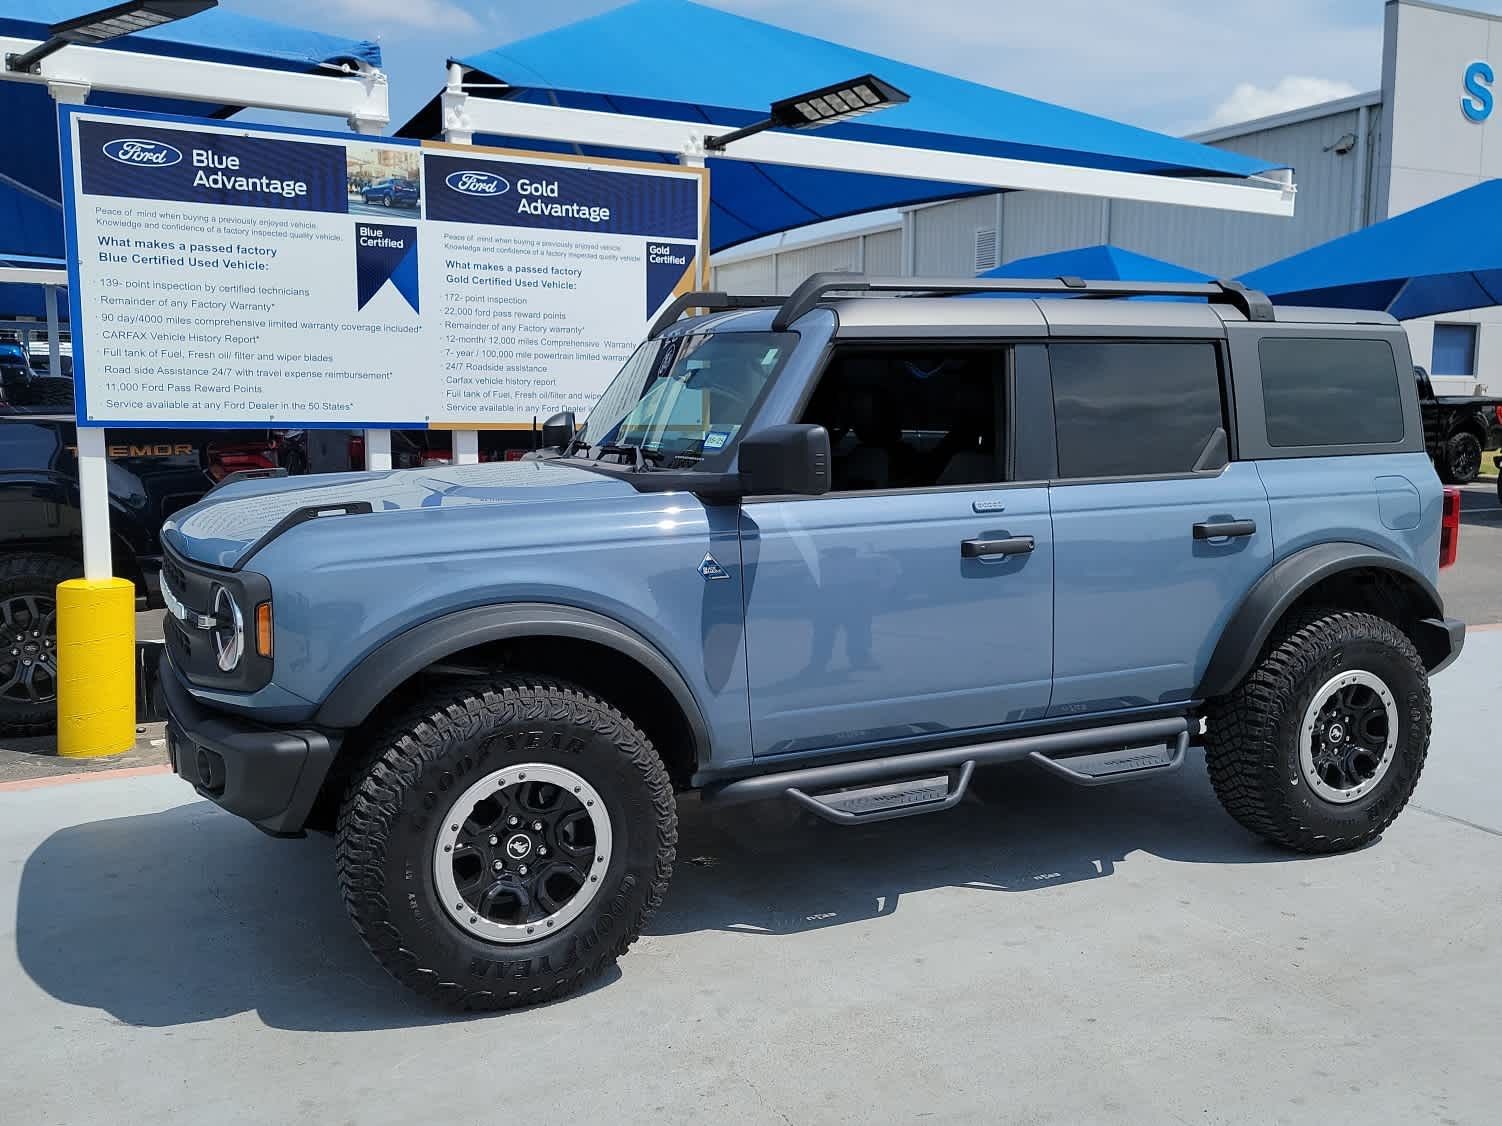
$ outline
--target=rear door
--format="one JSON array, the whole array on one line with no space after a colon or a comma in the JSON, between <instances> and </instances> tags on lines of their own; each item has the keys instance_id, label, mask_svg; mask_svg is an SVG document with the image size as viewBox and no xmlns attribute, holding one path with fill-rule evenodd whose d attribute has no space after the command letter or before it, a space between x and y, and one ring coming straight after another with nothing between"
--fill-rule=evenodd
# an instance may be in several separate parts
<instances>
[{"instance_id":1,"label":"rear door","mask_svg":"<svg viewBox=\"0 0 1502 1126\"><path fill-rule=\"evenodd\" d=\"M1009 390L1020 352L1043 366L1043 345L930 345L851 345L836 351L800 420L826 426L832 438L834 492L811 498L753 498L743 503L741 527L746 636L753 739L757 756L935 738L1044 716L1050 690L1053 560L1046 480L1017 481Z\"/></svg>"},{"instance_id":2,"label":"rear door","mask_svg":"<svg viewBox=\"0 0 1502 1126\"><path fill-rule=\"evenodd\" d=\"M1049 714L1059 716L1150 706L1190 699L1230 615L1272 562L1273 546L1268 498L1254 463L1229 461L1224 344L1212 339L1054 340L1049 345L1059 472L1050 492L1055 546L1054 690Z\"/></svg>"}]
</instances>

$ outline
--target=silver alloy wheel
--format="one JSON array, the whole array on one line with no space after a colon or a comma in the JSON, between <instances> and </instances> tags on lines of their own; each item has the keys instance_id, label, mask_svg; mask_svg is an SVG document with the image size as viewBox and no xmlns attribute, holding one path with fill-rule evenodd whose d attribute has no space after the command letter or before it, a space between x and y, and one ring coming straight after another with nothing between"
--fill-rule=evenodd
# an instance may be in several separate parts
<instances>
[{"instance_id":1,"label":"silver alloy wheel","mask_svg":"<svg viewBox=\"0 0 1502 1126\"><path fill-rule=\"evenodd\" d=\"M449 807L434 846L433 871L437 892L448 915L465 931L489 942L512 944L534 941L567 925L581 914L600 889L612 855L612 830L601 795L574 771L548 764L522 763L489 773L466 789Z\"/></svg>"},{"instance_id":2,"label":"silver alloy wheel","mask_svg":"<svg viewBox=\"0 0 1502 1126\"><path fill-rule=\"evenodd\" d=\"M1299 732L1299 765L1304 779L1316 795L1334 804L1346 804L1357 800L1371 791L1387 772L1394 758L1399 732L1399 714L1393 693L1379 677L1363 670L1352 670L1335 675L1316 692L1305 713Z\"/></svg>"}]
</instances>

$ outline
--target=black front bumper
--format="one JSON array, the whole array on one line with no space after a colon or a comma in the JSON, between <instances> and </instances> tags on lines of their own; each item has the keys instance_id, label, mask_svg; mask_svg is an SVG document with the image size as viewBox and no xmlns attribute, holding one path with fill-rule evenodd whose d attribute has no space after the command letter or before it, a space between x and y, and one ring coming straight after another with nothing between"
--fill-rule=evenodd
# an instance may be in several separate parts
<instances>
[{"instance_id":1,"label":"black front bumper","mask_svg":"<svg viewBox=\"0 0 1502 1126\"><path fill-rule=\"evenodd\" d=\"M160 664L159 681L166 712L168 749L173 769L203 796L274 835L300 835L340 744L340 736L311 729L267 727L206 707L193 699L169 655L164 654Z\"/></svg>"}]
</instances>

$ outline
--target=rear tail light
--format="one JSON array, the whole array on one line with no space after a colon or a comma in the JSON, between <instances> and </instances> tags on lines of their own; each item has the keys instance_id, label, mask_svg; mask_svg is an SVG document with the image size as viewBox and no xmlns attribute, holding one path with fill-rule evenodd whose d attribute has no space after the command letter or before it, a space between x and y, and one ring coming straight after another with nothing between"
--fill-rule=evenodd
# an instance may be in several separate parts
<instances>
[{"instance_id":1,"label":"rear tail light","mask_svg":"<svg viewBox=\"0 0 1502 1126\"><path fill-rule=\"evenodd\" d=\"M348 455L350 467L357 470L364 468L364 441L363 436L350 437L348 444Z\"/></svg>"},{"instance_id":2,"label":"rear tail light","mask_svg":"<svg viewBox=\"0 0 1502 1126\"><path fill-rule=\"evenodd\" d=\"M1460 531L1461 494L1457 486L1444 487L1443 511L1441 530L1439 567L1444 568L1452 566L1457 560Z\"/></svg>"},{"instance_id":3,"label":"rear tail light","mask_svg":"<svg viewBox=\"0 0 1502 1126\"><path fill-rule=\"evenodd\" d=\"M209 465L208 472L211 479L218 481L233 473L245 470L273 469L277 467L277 452L274 445L261 446L248 444L231 446L210 446L208 452Z\"/></svg>"}]
</instances>

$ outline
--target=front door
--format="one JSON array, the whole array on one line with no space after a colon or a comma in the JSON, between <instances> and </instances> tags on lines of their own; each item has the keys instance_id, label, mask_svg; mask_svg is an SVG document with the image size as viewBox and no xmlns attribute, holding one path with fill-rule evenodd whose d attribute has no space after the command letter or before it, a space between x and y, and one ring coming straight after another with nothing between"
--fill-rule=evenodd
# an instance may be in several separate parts
<instances>
[{"instance_id":1,"label":"front door","mask_svg":"<svg viewBox=\"0 0 1502 1126\"><path fill-rule=\"evenodd\" d=\"M1011 353L1004 347L909 348L890 346L836 351L801 421L824 425L832 434L834 491L822 497L749 499L743 506L741 524L752 736L758 756L936 737L1041 717L1048 706L1052 665L1052 542L1047 485L1009 483L1007 391Z\"/></svg>"}]
</instances>

